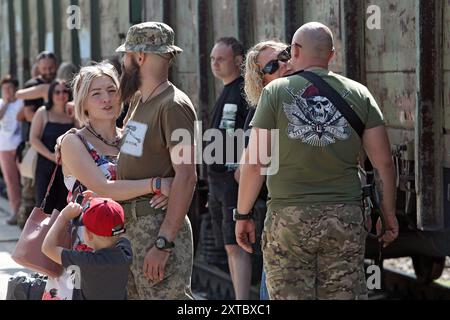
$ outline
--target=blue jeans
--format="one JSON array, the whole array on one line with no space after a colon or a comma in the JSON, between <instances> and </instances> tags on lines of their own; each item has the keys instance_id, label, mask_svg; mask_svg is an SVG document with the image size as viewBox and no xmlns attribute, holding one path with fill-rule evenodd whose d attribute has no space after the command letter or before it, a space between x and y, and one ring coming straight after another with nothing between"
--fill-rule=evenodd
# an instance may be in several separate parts
<instances>
[{"instance_id":1,"label":"blue jeans","mask_svg":"<svg viewBox=\"0 0 450 320\"><path fill-rule=\"evenodd\" d=\"M260 288L260 300L270 300L266 284L266 274L263 268L262 274Z\"/></svg>"}]
</instances>

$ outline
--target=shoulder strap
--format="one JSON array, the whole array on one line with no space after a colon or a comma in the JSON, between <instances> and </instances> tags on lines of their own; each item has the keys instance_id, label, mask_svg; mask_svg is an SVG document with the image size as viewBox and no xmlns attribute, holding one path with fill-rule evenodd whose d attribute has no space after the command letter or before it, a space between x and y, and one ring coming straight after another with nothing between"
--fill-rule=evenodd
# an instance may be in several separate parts
<instances>
[{"instance_id":1,"label":"shoulder strap","mask_svg":"<svg viewBox=\"0 0 450 320\"><path fill-rule=\"evenodd\" d=\"M86 139L80 134L79 130L75 129L77 128L72 128L60 137L59 140L58 144L62 144L63 140L70 134L73 134L77 136L85 146L88 150L89 152L90 150L90 148L88 144Z\"/></svg>"},{"instance_id":2,"label":"shoulder strap","mask_svg":"<svg viewBox=\"0 0 450 320\"><path fill-rule=\"evenodd\" d=\"M364 124L356 113L339 93L333 88L324 80L319 76L312 72L303 70L296 73L294 73L304 78L313 84L319 89L320 93L329 99L343 116L349 123L361 138L365 129L365 125Z\"/></svg>"},{"instance_id":3,"label":"shoulder strap","mask_svg":"<svg viewBox=\"0 0 450 320\"><path fill-rule=\"evenodd\" d=\"M49 183L47 189L45 196L43 200L40 208L43 210L44 210L48 196L49 196L51 188L54 182L57 172L58 169L61 163L59 158L56 164Z\"/></svg>"},{"instance_id":4,"label":"shoulder strap","mask_svg":"<svg viewBox=\"0 0 450 320\"><path fill-rule=\"evenodd\" d=\"M91 147L90 147L88 142L84 136L77 131L75 134L81 141L84 145L88 151L91 151Z\"/></svg>"},{"instance_id":5,"label":"shoulder strap","mask_svg":"<svg viewBox=\"0 0 450 320\"><path fill-rule=\"evenodd\" d=\"M61 144L63 140L63 139L70 134L73 134L79 138L88 151L89 153L91 150L86 139L80 134L79 130L73 128L63 135L60 141ZM73 186L71 191L72 193L72 197L71 201L75 201L76 196L84 191L85 191L84 187L79 180L76 180Z\"/></svg>"}]
</instances>

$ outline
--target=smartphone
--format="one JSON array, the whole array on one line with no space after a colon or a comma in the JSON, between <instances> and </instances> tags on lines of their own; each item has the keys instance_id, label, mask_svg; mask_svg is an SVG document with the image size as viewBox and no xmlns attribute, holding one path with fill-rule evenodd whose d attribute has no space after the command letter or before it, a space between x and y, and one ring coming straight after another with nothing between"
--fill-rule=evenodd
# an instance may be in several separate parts
<instances>
[{"instance_id":1,"label":"smartphone","mask_svg":"<svg viewBox=\"0 0 450 320\"><path fill-rule=\"evenodd\" d=\"M83 204L84 198L83 194L81 193L79 194L78 194L75 200L75 203L77 203L81 205Z\"/></svg>"}]
</instances>

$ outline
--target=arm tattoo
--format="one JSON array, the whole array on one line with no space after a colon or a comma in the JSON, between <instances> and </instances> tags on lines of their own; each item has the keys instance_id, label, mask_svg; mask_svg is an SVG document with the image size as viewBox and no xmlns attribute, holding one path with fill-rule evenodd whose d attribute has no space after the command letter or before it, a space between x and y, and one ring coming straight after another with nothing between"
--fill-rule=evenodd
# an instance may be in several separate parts
<instances>
[{"instance_id":1,"label":"arm tattoo","mask_svg":"<svg viewBox=\"0 0 450 320\"><path fill-rule=\"evenodd\" d=\"M375 192L377 192L379 199L379 203L381 204L383 200L383 182L380 175L378 170L374 168L374 179L376 190Z\"/></svg>"}]
</instances>

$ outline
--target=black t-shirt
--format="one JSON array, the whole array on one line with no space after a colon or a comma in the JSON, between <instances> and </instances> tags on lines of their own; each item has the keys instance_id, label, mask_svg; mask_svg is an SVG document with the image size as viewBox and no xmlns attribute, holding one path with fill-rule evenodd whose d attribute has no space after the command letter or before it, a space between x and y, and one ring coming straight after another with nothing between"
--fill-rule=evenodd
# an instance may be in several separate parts
<instances>
[{"instance_id":1,"label":"black t-shirt","mask_svg":"<svg viewBox=\"0 0 450 320\"><path fill-rule=\"evenodd\" d=\"M226 146L231 144L233 139L231 136L236 129L242 129L244 126L248 111L248 106L244 96L243 89L244 79L240 77L225 86L214 107L210 128L221 129L224 145L221 161L217 160L215 164L209 165L207 169L217 172L224 172L234 170L239 160L238 150L237 148L239 144L237 138L234 138L234 157L231 155L227 155ZM213 143L215 139L213 139L208 144Z\"/></svg>"},{"instance_id":2,"label":"black t-shirt","mask_svg":"<svg viewBox=\"0 0 450 320\"><path fill-rule=\"evenodd\" d=\"M120 237L115 247L102 249L93 252L79 251L64 249L61 256L62 264L65 268L72 266L76 266L80 268L81 289L74 289L73 300L125 300L129 269L132 262L132 252L131 245L128 239Z\"/></svg>"},{"instance_id":3,"label":"black t-shirt","mask_svg":"<svg viewBox=\"0 0 450 320\"><path fill-rule=\"evenodd\" d=\"M35 112L42 106L46 103L45 102L44 99L40 98L40 99L29 100L25 100L24 103L25 107L29 107L30 108ZM22 141L29 141L29 136L30 132L31 122L25 121L22 124ZM29 80L25 83L24 88L29 88L34 87L41 84L43 84L46 82L41 78L34 78Z\"/></svg>"}]
</instances>

